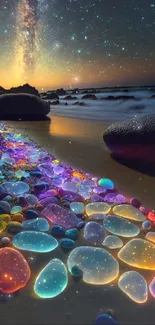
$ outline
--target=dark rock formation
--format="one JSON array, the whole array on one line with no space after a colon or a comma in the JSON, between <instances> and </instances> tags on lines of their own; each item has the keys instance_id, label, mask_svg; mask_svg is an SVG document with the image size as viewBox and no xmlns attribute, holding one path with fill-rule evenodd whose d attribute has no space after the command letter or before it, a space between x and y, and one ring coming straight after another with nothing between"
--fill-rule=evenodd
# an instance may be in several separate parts
<instances>
[{"instance_id":1,"label":"dark rock formation","mask_svg":"<svg viewBox=\"0 0 155 325\"><path fill-rule=\"evenodd\" d=\"M75 94L79 94L80 90L77 88L75 88L72 92L73 96Z\"/></svg>"},{"instance_id":2,"label":"dark rock formation","mask_svg":"<svg viewBox=\"0 0 155 325\"><path fill-rule=\"evenodd\" d=\"M110 96L102 98L102 99L107 100L133 100L137 99L133 96L129 96L123 95L125 96Z\"/></svg>"},{"instance_id":3,"label":"dark rock formation","mask_svg":"<svg viewBox=\"0 0 155 325\"><path fill-rule=\"evenodd\" d=\"M59 105L60 104L59 100L55 100L57 101L50 102L50 105Z\"/></svg>"},{"instance_id":4,"label":"dark rock formation","mask_svg":"<svg viewBox=\"0 0 155 325\"><path fill-rule=\"evenodd\" d=\"M95 95L91 94L87 94L81 98L84 100L84 99L87 100L97 100L97 97Z\"/></svg>"},{"instance_id":5,"label":"dark rock formation","mask_svg":"<svg viewBox=\"0 0 155 325\"><path fill-rule=\"evenodd\" d=\"M40 98L36 96L28 94L10 94L12 93L8 94L0 95L0 118L3 119L15 119L20 120L18 119L27 120L31 120L44 119L46 116L50 111L50 107L49 103L44 101Z\"/></svg>"},{"instance_id":6,"label":"dark rock formation","mask_svg":"<svg viewBox=\"0 0 155 325\"><path fill-rule=\"evenodd\" d=\"M151 162L155 161L155 116L144 116L142 117L133 119L125 121L121 123L111 125L104 134L103 138L107 146L110 150L115 156L120 157L124 159L141 161L142 162L146 161L147 162Z\"/></svg>"},{"instance_id":7,"label":"dark rock formation","mask_svg":"<svg viewBox=\"0 0 155 325\"><path fill-rule=\"evenodd\" d=\"M145 105L141 105L143 104L139 105L134 105L130 107L129 108L129 109L134 110L140 110L145 109Z\"/></svg>"},{"instance_id":8,"label":"dark rock formation","mask_svg":"<svg viewBox=\"0 0 155 325\"><path fill-rule=\"evenodd\" d=\"M38 90L34 87L33 87L28 84L24 84L23 86L15 87L13 87L8 90L6 90L6 93L26 93L31 94L37 96L39 96L39 94Z\"/></svg>"},{"instance_id":9,"label":"dark rock formation","mask_svg":"<svg viewBox=\"0 0 155 325\"><path fill-rule=\"evenodd\" d=\"M58 96L62 96L67 94L65 90L62 88L61 89L57 89L56 92L56 93Z\"/></svg>"},{"instance_id":10,"label":"dark rock formation","mask_svg":"<svg viewBox=\"0 0 155 325\"><path fill-rule=\"evenodd\" d=\"M87 105L83 102L82 102L76 101L78 102L73 103L73 105L81 106L85 106Z\"/></svg>"},{"instance_id":11,"label":"dark rock formation","mask_svg":"<svg viewBox=\"0 0 155 325\"><path fill-rule=\"evenodd\" d=\"M48 100L56 99L57 101L59 99L58 95L56 93L52 92L53 93L48 93L44 96L41 98Z\"/></svg>"},{"instance_id":12,"label":"dark rock formation","mask_svg":"<svg viewBox=\"0 0 155 325\"><path fill-rule=\"evenodd\" d=\"M78 98L76 97L72 97L71 95L67 95L64 99L65 100L76 100Z\"/></svg>"},{"instance_id":13,"label":"dark rock formation","mask_svg":"<svg viewBox=\"0 0 155 325\"><path fill-rule=\"evenodd\" d=\"M152 95L151 98L154 99L155 99L155 95Z\"/></svg>"},{"instance_id":14,"label":"dark rock formation","mask_svg":"<svg viewBox=\"0 0 155 325\"><path fill-rule=\"evenodd\" d=\"M64 105L67 106L68 106L68 105L67 101Z\"/></svg>"}]
</instances>

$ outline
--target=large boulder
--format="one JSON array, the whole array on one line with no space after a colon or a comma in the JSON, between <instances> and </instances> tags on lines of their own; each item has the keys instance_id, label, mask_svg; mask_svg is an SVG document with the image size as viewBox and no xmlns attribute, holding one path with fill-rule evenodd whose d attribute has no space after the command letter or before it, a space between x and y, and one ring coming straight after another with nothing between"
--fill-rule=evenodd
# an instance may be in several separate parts
<instances>
[{"instance_id":1,"label":"large boulder","mask_svg":"<svg viewBox=\"0 0 155 325\"><path fill-rule=\"evenodd\" d=\"M10 94L12 93L8 94L0 95L0 118L3 119L33 119L31 120L39 119L43 119L50 111L50 104L44 101L40 98L36 96L28 94Z\"/></svg>"},{"instance_id":2,"label":"large boulder","mask_svg":"<svg viewBox=\"0 0 155 325\"><path fill-rule=\"evenodd\" d=\"M120 123L112 124L106 131L103 136L103 138L107 146L114 155L121 158L131 160L137 160L143 162L151 162L155 161L155 116L143 116L143 117L131 119Z\"/></svg>"},{"instance_id":3,"label":"large boulder","mask_svg":"<svg viewBox=\"0 0 155 325\"><path fill-rule=\"evenodd\" d=\"M39 96L39 94L38 90L34 87L33 87L28 84L24 84L23 86L15 87L9 88L11 89L4 91L7 93L24 93L31 94L37 96Z\"/></svg>"}]
</instances>

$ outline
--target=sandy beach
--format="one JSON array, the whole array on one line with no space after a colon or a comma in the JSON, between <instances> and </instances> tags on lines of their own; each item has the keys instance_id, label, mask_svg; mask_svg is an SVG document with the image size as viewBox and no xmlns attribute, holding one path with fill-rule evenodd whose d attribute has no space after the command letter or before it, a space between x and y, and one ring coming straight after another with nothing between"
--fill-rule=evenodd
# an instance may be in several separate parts
<instances>
[{"instance_id":1,"label":"sandy beach","mask_svg":"<svg viewBox=\"0 0 155 325\"><path fill-rule=\"evenodd\" d=\"M26 289L21 291L14 299L5 304L0 304L0 320L1 324L78 324L94 324L97 315L109 309L113 310L115 317L120 324L154 324L154 301L150 294L147 303L139 305L130 300L117 286L117 282L104 286L98 286L88 285L81 281L76 282L69 275L69 284L65 291L59 296L53 299L37 299L33 294L32 289L34 281L34 277L42 268L47 263L51 257L60 257L66 264L67 254L63 253L61 249L57 248L54 252L45 254L40 256L33 254L34 260L30 262L33 270L33 276L29 284ZM112 159L108 150L103 142L103 133L110 123L96 122L91 122L84 120L75 120L51 115L51 121L43 122L6 122L6 125L12 126L17 132L21 132L27 134L40 145L63 161L70 165L83 170L97 176L107 177L112 179L119 190L127 197L137 197L145 207L154 209L154 192L155 178L136 171L120 164ZM154 275L151 271L148 273L140 270L140 273L150 282ZM120 275L125 270L129 270L134 268L126 267L120 262ZM77 245L85 244L84 239L80 238L77 243ZM116 250L114 256L116 256L118 251Z\"/></svg>"}]
</instances>

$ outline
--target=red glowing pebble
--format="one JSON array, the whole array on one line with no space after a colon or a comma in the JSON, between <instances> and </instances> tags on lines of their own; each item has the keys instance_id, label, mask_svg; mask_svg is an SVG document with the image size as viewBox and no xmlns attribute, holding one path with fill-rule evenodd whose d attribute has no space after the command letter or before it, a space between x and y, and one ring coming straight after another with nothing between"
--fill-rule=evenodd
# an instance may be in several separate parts
<instances>
[{"instance_id":1,"label":"red glowing pebble","mask_svg":"<svg viewBox=\"0 0 155 325\"><path fill-rule=\"evenodd\" d=\"M31 274L31 272L28 264L24 257L21 253L14 249L7 247L0 249L0 292L8 294L12 293L20 289L26 285L30 278Z\"/></svg>"},{"instance_id":2,"label":"red glowing pebble","mask_svg":"<svg viewBox=\"0 0 155 325\"><path fill-rule=\"evenodd\" d=\"M155 220L155 211L151 211L150 213L149 211L148 218L149 220L154 222Z\"/></svg>"}]
</instances>

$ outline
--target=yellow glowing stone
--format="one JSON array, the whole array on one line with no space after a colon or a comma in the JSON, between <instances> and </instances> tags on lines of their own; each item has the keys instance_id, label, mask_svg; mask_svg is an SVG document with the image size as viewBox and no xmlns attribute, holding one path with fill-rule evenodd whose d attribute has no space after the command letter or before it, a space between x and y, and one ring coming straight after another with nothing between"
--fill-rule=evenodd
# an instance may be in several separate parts
<instances>
[{"instance_id":1,"label":"yellow glowing stone","mask_svg":"<svg viewBox=\"0 0 155 325\"><path fill-rule=\"evenodd\" d=\"M2 221L6 223L8 223L12 220L11 219L10 215L6 214L2 214L1 216L0 214L0 222L2 222Z\"/></svg>"},{"instance_id":2,"label":"yellow glowing stone","mask_svg":"<svg viewBox=\"0 0 155 325\"><path fill-rule=\"evenodd\" d=\"M126 204L123 204L115 206L113 208L113 213L124 218L125 218L137 221L142 222L147 219L145 217L138 209L137 210L134 206Z\"/></svg>"},{"instance_id":3,"label":"yellow glowing stone","mask_svg":"<svg viewBox=\"0 0 155 325\"><path fill-rule=\"evenodd\" d=\"M155 243L155 232L148 232L145 237L147 237L145 238L152 242Z\"/></svg>"},{"instance_id":4,"label":"yellow glowing stone","mask_svg":"<svg viewBox=\"0 0 155 325\"><path fill-rule=\"evenodd\" d=\"M155 270L155 245L152 243L142 239L138 238L137 239L133 239L131 240L119 251L118 256L120 260L129 265L133 266L137 268L152 270Z\"/></svg>"},{"instance_id":5,"label":"yellow glowing stone","mask_svg":"<svg viewBox=\"0 0 155 325\"><path fill-rule=\"evenodd\" d=\"M111 208L112 207L108 204L103 202L92 202L94 203L89 203L86 207L86 213L89 217L90 216L93 214L99 213L102 214L106 214L110 212Z\"/></svg>"}]
</instances>

